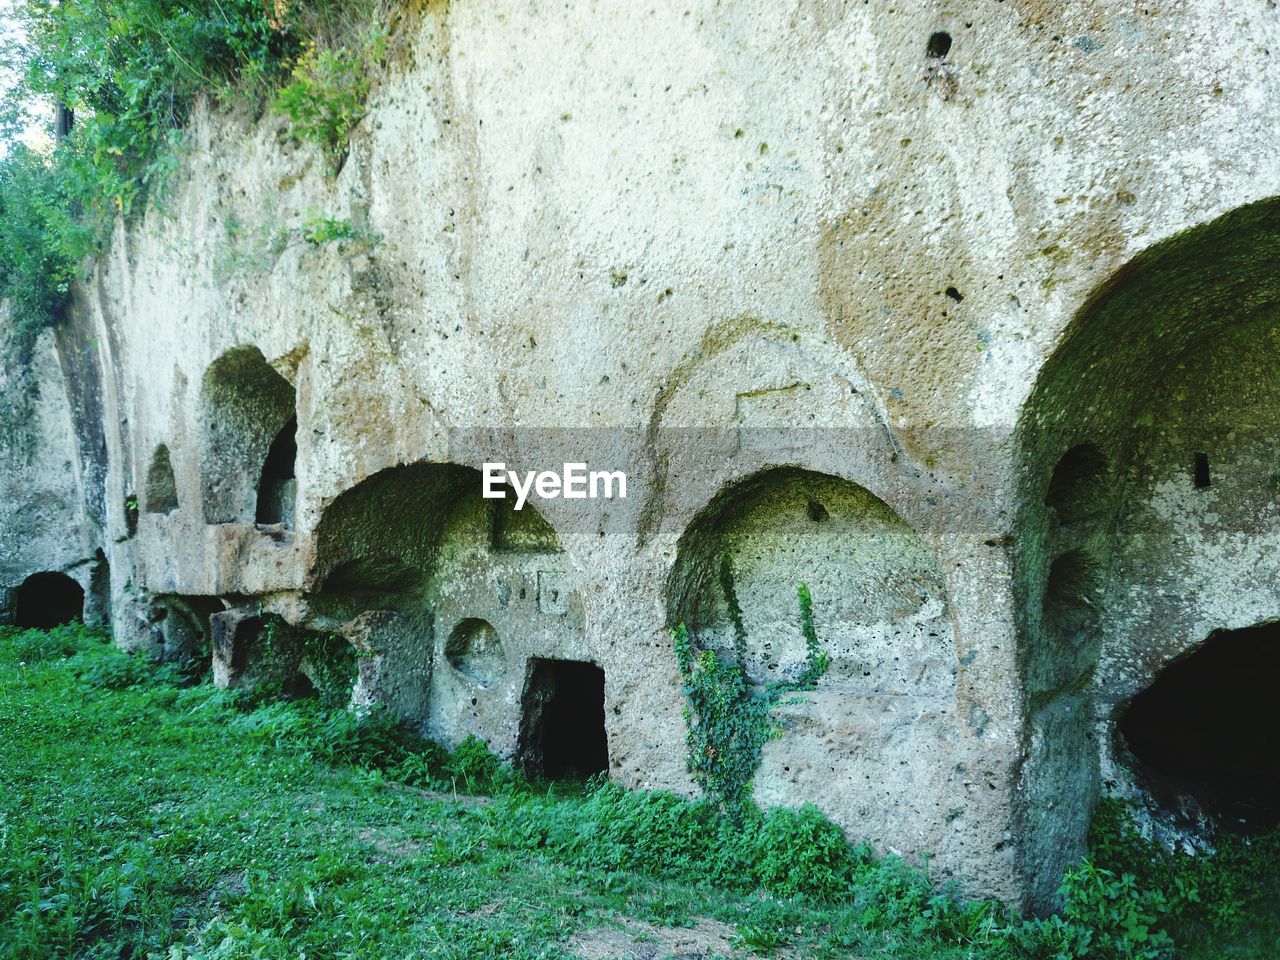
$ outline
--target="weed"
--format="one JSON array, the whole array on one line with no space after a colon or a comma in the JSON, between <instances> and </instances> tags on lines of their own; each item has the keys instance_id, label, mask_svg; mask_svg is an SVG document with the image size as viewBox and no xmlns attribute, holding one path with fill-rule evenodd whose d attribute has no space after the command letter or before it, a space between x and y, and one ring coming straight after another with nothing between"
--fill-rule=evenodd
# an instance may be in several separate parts
<instances>
[{"instance_id":1,"label":"weed","mask_svg":"<svg viewBox=\"0 0 1280 960\"><path fill-rule=\"evenodd\" d=\"M258 669L257 694L262 700L286 694L297 695L298 677L304 677L311 690L325 706L345 707L350 699L357 668L355 651L345 639L335 634L312 631L291 625L278 615L270 615L265 618L262 634L264 647Z\"/></svg>"},{"instance_id":2,"label":"weed","mask_svg":"<svg viewBox=\"0 0 1280 960\"><path fill-rule=\"evenodd\" d=\"M11 658L21 664L39 662L73 657L82 651L107 644L107 639L101 633L86 627L81 623L70 623L46 630L0 627L0 648Z\"/></svg>"},{"instance_id":3,"label":"weed","mask_svg":"<svg viewBox=\"0 0 1280 960\"><path fill-rule=\"evenodd\" d=\"M786 936L776 928L758 924L748 923L739 926L736 932L735 945L747 948L758 953L771 953L786 943Z\"/></svg>"}]
</instances>

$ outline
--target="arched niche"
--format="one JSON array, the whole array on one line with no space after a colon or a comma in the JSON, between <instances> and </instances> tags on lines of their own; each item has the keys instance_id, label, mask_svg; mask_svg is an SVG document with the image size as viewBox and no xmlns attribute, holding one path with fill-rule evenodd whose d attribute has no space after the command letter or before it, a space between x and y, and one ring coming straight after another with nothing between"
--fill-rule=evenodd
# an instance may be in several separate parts
<instances>
[{"instance_id":1,"label":"arched niche","mask_svg":"<svg viewBox=\"0 0 1280 960\"><path fill-rule=\"evenodd\" d=\"M179 506L176 481L169 449L166 444L160 443L154 451L147 472L144 499L144 510L148 513L167 514L177 510Z\"/></svg>"},{"instance_id":2,"label":"arched niche","mask_svg":"<svg viewBox=\"0 0 1280 960\"><path fill-rule=\"evenodd\" d=\"M954 649L941 576L934 557L916 533L884 503L862 487L840 478L797 468L773 468L729 485L701 512L681 538L668 592L668 616L671 623L685 623L697 645L731 655L738 629L746 634L746 671L755 682L788 679L803 671L805 654L798 595L799 584L809 587L824 649L831 655L831 679L873 689L950 693L954 686Z\"/></svg>"},{"instance_id":3,"label":"arched niche","mask_svg":"<svg viewBox=\"0 0 1280 960\"><path fill-rule=\"evenodd\" d=\"M373 603L378 596L401 594L423 590L436 562L445 521L462 500L480 496L482 474L473 468L449 463L421 463L385 469L340 494L325 510L316 528L312 578L321 593L344 595L367 595Z\"/></svg>"},{"instance_id":4,"label":"arched niche","mask_svg":"<svg viewBox=\"0 0 1280 960\"><path fill-rule=\"evenodd\" d=\"M203 512L206 523L253 523L257 517L259 486L270 453L283 428L295 417L295 394L293 386L270 365L256 346L243 346L228 351L211 364L204 375L201 392L201 470L203 481ZM272 476L285 471L276 468ZM286 470L292 475L292 463Z\"/></svg>"},{"instance_id":5,"label":"arched niche","mask_svg":"<svg viewBox=\"0 0 1280 960\"><path fill-rule=\"evenodd\" d=\"M296 505L296 477L295 466L297 454L296 434L297 430L297 419L294 415L280 430L270 445L263 467L257 490L257 503L254 521L260 525L281 525L286 529L293 529Z\"/></svg>"},{"instance_id":6,"label":"arched niche","mask_svg":"<svg viewBox=\"0 0 1280 960\"><path fill-rule=\"evenodd\" d=\"M794 467L775 467L729 484L698 514L681 537L667 589L668 621L686 625L695 649L710 650L730 662L744 649L746 677L757 688L774 680L795 680L807 662L798 586L803 583L812 595L813 624L821 651L830 658L829 668L812 690L780 698L770 717L778 733L764 745L754 779L754 800L764 806L813 803L858 839L908 855L938 855L954 861L957 827L945 813L963 805L965 787L955 714L957 663L950 605L938 563L923 539L886 504L864 488L843 478Z\"/></svg>"},{"instance_id":7,"label":"arched niche","mask_svg":"<svg viewBox=\"0 0 1280 960\"><path fill-rule=\"evenodd\" d=\"M361 656L361 684L355 696L358 703L380 702L444 742L458 742L471 733L484 738L499 754L515 754L521 721L521 695L532 658L583 659L583 616L573 574L554 530L531 503L515 514L507 502L482 498L482 474L474 468L450 463L417 463L383 470L340 495L326 508L316 528L311 607L330 620L340 622Z\"/></svg>"},{"instance_id":8,"label":"arched niche","mask_svg":"<svg viewBox=\"0 0 1280 960\"><path fill-rule=\"evenodd\" d=\"M1037 379L1018 426L1015 448L1019 472L1015 582L1028 719L1022 799L1023 866L1038 906L1052 906L1063 869L1082 855L1087 827L1102 781L1145 801L1152 815L1192 831L1196 820L1147 790L1115 730L1116 719L1167 664L1199 646L1209 630L1245 628L1274 615L1280 558L1276 439L1280 434L1280 199L1251 204L1157 245L1139 256L1100 287L1078 313Z\"/></svg>"}]
</instances>

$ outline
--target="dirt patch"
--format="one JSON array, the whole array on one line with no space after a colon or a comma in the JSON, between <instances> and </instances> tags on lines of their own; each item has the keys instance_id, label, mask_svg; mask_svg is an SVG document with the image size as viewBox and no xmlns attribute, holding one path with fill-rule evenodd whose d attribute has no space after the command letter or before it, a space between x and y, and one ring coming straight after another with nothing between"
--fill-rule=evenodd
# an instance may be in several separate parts
<instances>
[{"instance_id":1,"label":"dirt patch","mask_svg":"<svg viewBox=\"0 0 1280 960\"><path fill-rule=\"evenodd\" d=\"M445 792L411 787L408 789L431 801L439 801L458 805L467 808L476 808L486 806L493 802L492 796Z\"/></svg>"},{"instance_id":2,"label":"dirt patch","mask_svg":"<svg viewBox=\"0 0 1280 960\"><path fill-rule=\"evenodd\" d=\"M580 960L709 960L713 958L734 958L755 956L751 952L734 948L735 930L730 925L703 917L688 927L664 927L633 920L622 920L622 927L599 927L576 934L568 945L569 952ZM773 957L788 957L786 953L772 953Z\"/></svg>"},{"instance_id":3,"label":"dirt patch","mask_svg":"<svg viewBox=\"0 0 1280 960\"><path fill-rule=\"evenodd\" d=\"M374 847L381 855L374 862L390 863L394 860L411 858L419 852L421 845L418 841L406 837L398 831L383 832L370 828L364 828L359 833L359 838L364 842Z\"/></svg>"},{"instance_id":4,"label":"dirt patch","mask_svg":"<svg viewBox=\"0 0 1280 960\"><path fill-rule=\"evenodd\" d=\"M216 906L220 906L224 901L235 900L245 895L248 889L247 874L243 871L225 873L219 877L209 894L211 902Z\"/></svg>"}]
</instances>

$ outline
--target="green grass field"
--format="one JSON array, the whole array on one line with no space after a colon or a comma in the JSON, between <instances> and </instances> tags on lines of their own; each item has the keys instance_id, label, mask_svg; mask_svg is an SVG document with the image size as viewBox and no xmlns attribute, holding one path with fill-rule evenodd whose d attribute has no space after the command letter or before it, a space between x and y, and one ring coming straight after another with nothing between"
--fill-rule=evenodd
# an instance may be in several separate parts
<instances>
[{"instance_id":1,"label":"green grass field","mask_svg":"<svg viewBox=\"0 0 1280 960\"><path fill-rule=\"evenodd\" d=\"M1197 904L1192 930L1173 890L1151 891L1095 871L1076 879L1077 910L1061 922L1026 924L992 903L963 903L933 892L919 872L850 846L812 809L730 821L702 804L599 786L528 786L472 742L452 756L379 720L363 721L313 703L257 702L121 653L76 626L45 634L0 628L0 958L191 958L468 958L726 956L855 957L1133 957L1170 955L1163 928L1200 944L1196 956L1280 957L1272 908L1273 876L1259 896L1203 886L1257 867L1252 859L1204 877L1184 865L1149 882L1199 884L1195 897L1224 915ZM1112 837L1113 856L1132 858L1140 847ZM1249 853L1274 864L1275 845Z\"/></svg>"}]
</instances>

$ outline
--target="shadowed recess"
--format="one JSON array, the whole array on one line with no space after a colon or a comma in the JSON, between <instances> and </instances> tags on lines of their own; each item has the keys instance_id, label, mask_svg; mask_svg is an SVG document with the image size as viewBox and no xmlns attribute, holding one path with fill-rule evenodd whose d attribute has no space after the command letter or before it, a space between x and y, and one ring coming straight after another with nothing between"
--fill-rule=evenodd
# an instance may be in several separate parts
<instances>
[{"instance_id":1,"label":"shadowed recess","mask_svg":"<svg viewBox=\"0 0 1280 960\"><path fill-rule=\"evenodd\" d=\"M482 478L478 470L457 464L421 463L385 469L341 494L325 511L316 530L316 561L312 577L327 590L355 592L399 592L425 581L433 567L446 519L467 495L480 496Z\"/></svg>"},{"instance_id":2,"label":"shadowed recess","mask_svg":"<svg viewBox=\"0 0 1280 960\"><path fill-rule=\"evenodd\" d=\"M1228 829L1251 833L1266 830L1280 822L1280 753L1275 748L1276 731L1280 729L1280 699L1275 694L1280 681L1280 621L1246 629L1212 634L1200 649L1166 667L1149 687L1135 697L1119 720L1120 731L1153 795L1174 807L1180 794L1192 797L1199 807Z\"/></svg>"},{"instance_id":3,"label":"shadowed recess","mask_svg":"<svg viewBox=\"0 0 1280 960\"><path fill-rule=\"evenodd\" d=\"M1055 467L1044 502L1055 510L1060 523L1067 524L1090 520L1106 510L1106 485L1108 465L1105 455L1093 444L1080 444L1067 451Z\"/></svg>"},{"instance_id":4,"label":"shadowed recess","mask_svg":"<svg viewBox=\"0 0 1280 960\"><path fill-rule=\"evenodd\" d=\"M76 581L64 574L53 572L41 572L29 576L16 591L14 615L15 623L18 627L44 629L79 620L83 617L84 591Z\"/></svg>"},{"instance_id":5,"label":"shadowed recess","mask_svg":"<svg viewBox=\"0 0 1280 960\"><path fill-rule=\"evenodd\" d=\"M1092 729L1076 719L1091 712L1095 697L1104 715L1133 695L1128 672L1115 665L1159 663L1188 649L1223 603L1265 611L1276 556L1270 506L1276 489L1274 451L1280 367L1280 197L1249 204L1155 245L1114 272L1081 306L1037 378L1017 426L1014 596L1021 631L1019 657L1029 711L1020 828L1028 839L1021 854L1037 908L1055 906L1061 871L1084 854L1086 832L1102 776Z\"/></svg>"},{"instance_id":6,"label":"shadowed recess","mask_svg":"<svg viewBox=\"0 0 1280 960\"><path fill-rule=\"evenodd\" d=\"M604 694L605 675L601 668L588 662L546 659L532 659L529 665L529 672L522 700L522 717L518 759L528 775L548 779L583 779L608 770L608 747L605 727Z\"/></svg>"},{"instance_id":7,"label":"shadowed recess","mask_svg":"<svg viewBox=\"0 0 1280 960\"><path fill-rule=\"evenodd\" d=\"M169 448L162 442L155 450L147 473L144 508L147 513L169 514L179 508L174 470L172 466Z\"/></svg>"},{"instance_id":8,"label":"shadowed recess","mask_svg":"<svg viewBox=\"0 0 1280 960\"><path fill-rule=\"evenodd\" d=\"M297 421L296 415L286 423L273 440L265 461L259 483L255 520L259 525L282 524L288 529L293 529L296 494L295 463L297 454L296 436Z\"/></svg>"},{"instance_id":9,"label":"shadowed recess","mask_svg":"<svg viewBox=\"0 0 1280 960\"><path fill-rule=\"evenodd\" d=\"M206 523L253 522L257 514L258 485L274 441L295 415L294 387L267 363L258 347L246 346L230 350L209 366L203 379L201 397L202 434L201 461L204 515Z\"/></svg>"}]
</instances>

